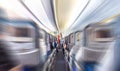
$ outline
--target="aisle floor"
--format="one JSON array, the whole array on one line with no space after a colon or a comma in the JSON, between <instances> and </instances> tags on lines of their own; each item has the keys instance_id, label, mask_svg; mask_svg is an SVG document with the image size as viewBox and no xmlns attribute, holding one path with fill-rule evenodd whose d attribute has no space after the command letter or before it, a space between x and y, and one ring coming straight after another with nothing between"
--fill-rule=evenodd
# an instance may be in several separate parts
<instances>
[{"instance_id":1,"label":"aisle floor","mask_svg":"<svg viewBox=\"0 0 120 71\"><path fill-rule=\"evenodd\" d=\"M59 49L57 54L56 55L54 66L54 67L53 71L67 71L67 67L64 57L62 50L63 49Z\"/></svg>"}]
</instances>

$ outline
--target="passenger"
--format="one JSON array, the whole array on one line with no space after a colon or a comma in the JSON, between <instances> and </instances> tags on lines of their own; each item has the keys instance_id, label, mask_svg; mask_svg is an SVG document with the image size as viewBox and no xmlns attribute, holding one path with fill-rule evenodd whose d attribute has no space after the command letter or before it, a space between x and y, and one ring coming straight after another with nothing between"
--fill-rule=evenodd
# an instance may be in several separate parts
<instances>
[{"instance_id":1,"label":"passenger","mask_svg":"<svg viewBox=\"0 0 120 71\"><path fill-rule=\"evenodd\" d=\"M64 56L65 52L64 45L65 45L64 41L62 41L61 44L61 46L63 54Z\"/></svg>"},{"instance_id":2,"label":"passenger","mask_svg":"<svg viewBox=\"0 0 120 71\"><path fill-rule=\"evenodd\" d=\"M67 43L64 43L64 49L68 51L69 53L69 47L68 49Z\"/></svg>"},{"instance_id":3,"label":"passenger","mask_svg":"<svg viewBox=\"0 0 120 71\"><path fill-rule=\"evenodd\" d=\"M58 52L58 45L57 41L54 41L53 46L54 44L54 48L56 49L56 52Z\"/></svg>"},{"instance_id":4,"label":"passenger","mask_svg":"<svg viewBox=\"0 0 120 71\"><path fill-rule=\"evenodd\" d=\"M58 48L60 48L60 38L59 34L57 40L58 44Z\"/></svg>"},{"instance_id":5,"label":"passenger","mask_svg":"<svg viewBox=\"0 0 120 71\"><path fill-rule=\"evenodd\" d=\"M50 41L50 46L51 52L52 52L54 48L53 45L52 41Z\"/></svg>"},{"instance_id":6,"label":"passenger","mask_svg":"<svg viewBox=\"0 0 120 71\"><path fill-rule=\"evenodd\" d=\"M63 47L64 45L64 54L66 49L68 53L67 57L69 62L70 59L69 54L69 49L67 45L67 43L64 43Z\"/></svg>"}]
</instances>

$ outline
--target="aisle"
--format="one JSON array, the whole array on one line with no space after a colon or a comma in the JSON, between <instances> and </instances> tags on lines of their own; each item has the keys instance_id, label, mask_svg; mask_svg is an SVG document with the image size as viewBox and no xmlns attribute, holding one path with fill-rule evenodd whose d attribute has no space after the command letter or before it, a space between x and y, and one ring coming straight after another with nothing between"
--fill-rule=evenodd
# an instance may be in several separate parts
<instances>
[{"instance_id":1,"label":"aisle","mask_svg":"<svg viewBox=\"0 0 120 71\"><path fill-rule=\"evenodd\" d=\"M67 71L67 65L65 61L64 56L62 50L63 49L59 49L59 51L56 55L54 66L54 67L53 71Z\"/></svg>"}]
</instances>

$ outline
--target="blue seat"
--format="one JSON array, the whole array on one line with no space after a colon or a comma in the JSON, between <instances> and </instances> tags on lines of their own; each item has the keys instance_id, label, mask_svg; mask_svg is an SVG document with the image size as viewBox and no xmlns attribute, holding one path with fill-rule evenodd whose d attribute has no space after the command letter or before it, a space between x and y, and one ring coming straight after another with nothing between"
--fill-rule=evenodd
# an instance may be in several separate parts
<instances>
[{"instance_id":1,"label":"blue seat","mask_svg":"<svg viewBox=\"0 0 120 71\"><path fill-rule=\"evenodd\" d=\"M24 66L23 69L23 71L37 71L37 67L28 66Z\"/></svg>"},{"instance_id":2,"label":"blue seat","mask_svg":"<svg viewBox=\"0 0 120 71\"><path fill-rule=\"evenodd\" d=\"M84 65L83 63L85 71L94 71L94 69L97 64L96 62L84 62Z\"/></svg>"}]
</instances>

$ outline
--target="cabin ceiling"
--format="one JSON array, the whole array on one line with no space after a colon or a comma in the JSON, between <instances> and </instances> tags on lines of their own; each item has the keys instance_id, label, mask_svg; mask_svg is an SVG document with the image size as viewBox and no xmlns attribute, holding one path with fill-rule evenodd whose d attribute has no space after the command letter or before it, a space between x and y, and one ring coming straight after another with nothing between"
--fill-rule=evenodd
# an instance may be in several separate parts
<instances>
[{"instance_id":1,"label":"cabin ceiling","mask_svg":"<svg viewBox=\"0 0 120 71\"><path fill-rule=\"evenodd\" d=\"M113 0L115 1L107 0L0 0L0 8L4 9L4 10L6 13L7 14L6 17L14 19L27 19L32 20L37 23L38 26L48 32L49 33L54 34L58 35L56 34L62 33L63 36L66 36L73 32L80 30L82 30L85 26L89 24L98 22L115 15L120 13L120 0Z\"/></svg>"}]
</instances>

